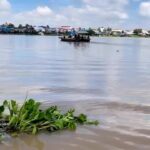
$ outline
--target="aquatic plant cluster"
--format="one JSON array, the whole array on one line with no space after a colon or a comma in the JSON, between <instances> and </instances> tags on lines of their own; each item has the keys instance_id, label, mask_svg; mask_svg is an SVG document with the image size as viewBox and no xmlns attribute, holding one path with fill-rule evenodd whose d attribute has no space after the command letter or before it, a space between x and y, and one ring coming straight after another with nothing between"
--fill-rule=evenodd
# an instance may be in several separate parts
<instances>
[{"instance_id":1,"label":"aquatic plant cluster","mask_svg":"<svg viewBox=\"0 0 150 150\"><path fill-rule=\"evenodd\" d=\"M86 115L85 114L81 114L77 116L74 115L75 110L73 109L70 110L63 114L58 108L57 106L51 106L44 110L41 109L41 103L37 102L32 99L28 99L30 100L26 100L21 107L15 100L7 101L6 99L0 107L0 141L5 133L9 134L13 134L13 133L17 134L22 133L32 134L36 134L41 131L47 130L47 131L51 132L59 130L68 129L72 130L76 129L77 125L79 124L83 125L84 124L98 125L98 121L92 121L88 120Z\"/></svg>"}]
</instances>

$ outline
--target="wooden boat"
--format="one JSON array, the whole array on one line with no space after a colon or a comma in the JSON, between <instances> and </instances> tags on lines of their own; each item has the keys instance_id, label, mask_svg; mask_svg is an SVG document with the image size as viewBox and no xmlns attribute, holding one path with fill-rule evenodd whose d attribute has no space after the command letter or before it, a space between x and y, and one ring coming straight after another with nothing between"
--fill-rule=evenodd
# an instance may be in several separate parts
<instances>
[{"instance_id":1,"label":"wooden boat","mask_svg":"<svg viewBox=\"0 0 150 150\"><path fill-rule=\"evenodd\" d=\"M68 36L65 35L61 37L60 36L61 41L68 42L90 42L90 38L88 33L85 31L80 31L79 33L78 31L76 35L72 37L73 36L69 36L67 35Z\"/></svg>"},{"instance_id":2,"label":"wooden boat","mask_svg":"<svg viewBox=\"0 0 150 150\"><path fill-rule=\"evenodd\" d=\"M61 41L68 42L90 42L90 38L86 39L82 38L84 39L73 38L65 37L61 37Z\"/></svg>"}]
</instances>

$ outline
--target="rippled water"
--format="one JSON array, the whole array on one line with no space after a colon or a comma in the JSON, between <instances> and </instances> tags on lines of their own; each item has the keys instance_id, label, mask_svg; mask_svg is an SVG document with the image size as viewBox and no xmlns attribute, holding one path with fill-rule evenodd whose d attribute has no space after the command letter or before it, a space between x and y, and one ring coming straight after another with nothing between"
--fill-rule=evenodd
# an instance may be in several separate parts
<instances>
[{"instance_id":1,"label":"rippled water","mask_svg":"<svg viewBox=\"0 0 150 150\"><path fill-rule=\"evenodd\" d=\"M76 108L79 113L86 113L90 118L99 119L101 123L98 127L80 127L74 132L63 131L51 134L42 133L37 136L22 135L18 138L11 138L9 137L0 145L0 149L7 150L11 148L13 150L46 150L50 149L65 150L77 149L80 150L113 150L150 150L150 61L150 39L134 38L92 38L92 43L68 43L60 42L58 37L40 36L3 36L0 36L0 94L1 103L3 99L17 99L21 104L26 96L31 97L43 102L45 107L49 104L57 104L64 110L71 108Z\"/></svg>"}]
</instances>

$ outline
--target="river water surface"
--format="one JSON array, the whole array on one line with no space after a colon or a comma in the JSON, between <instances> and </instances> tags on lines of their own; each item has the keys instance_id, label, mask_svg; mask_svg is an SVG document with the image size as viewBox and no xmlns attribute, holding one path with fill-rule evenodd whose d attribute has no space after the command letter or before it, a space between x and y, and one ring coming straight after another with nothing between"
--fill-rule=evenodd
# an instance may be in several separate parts
<instances>
[{"instance_id":1,"label":"river water surface","mask_svg":"<svg viewBox=\"0 0 150 150\"><path fill-rule=\"evenodd\" d=\"M99 126L80 126L75 132L63 131L50 134L46 133L42 133L36 136L24 135L14 138L7 137L0 145L0 149L5 150L55 150L141 150L150 150L150 39L134 38L92 38L91 43L70 43L60 42L58 37L40 36L16 36L0 35L0 96L1 102L5 99L17 99L19 103L23 102L26 96L30 98L34 98L42 102L43 106L54 104L58 104L62 110L66 110L70 108L75 108L78 113L86 113L92 119L97 119L101 122Z\"/></svg>"}]
</instances>

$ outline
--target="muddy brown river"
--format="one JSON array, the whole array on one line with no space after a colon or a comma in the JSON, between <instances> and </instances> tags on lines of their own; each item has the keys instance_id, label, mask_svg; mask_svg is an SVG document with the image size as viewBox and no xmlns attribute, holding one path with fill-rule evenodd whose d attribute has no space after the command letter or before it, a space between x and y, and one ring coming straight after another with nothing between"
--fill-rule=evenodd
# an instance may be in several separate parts
<instances>
[{"instance_id":1,"label":"muddy brown river","mask_svg":"<svg viewBox=\"0 0 150 150\"><path fill-rule=\"evenodd\" d=\"M142 38L109 38L93 37L90 43L74 43L60 42L59 37L41 36L26 36L0 35L0 103L5 99L16 99L20 103L24 102L25 97L33 98L42 103L43 107L50 105L58 105L64 111L74 107L78 113L86 113L92 119L98 119L101 123L97 126L79 126L76 131L62 131L51 133L41 133L36 136L30 135L23 135L13 138L7 135L5 139L0 144L0 150L73 150L150 150L150 39Z\"/></svg>"}]
</instances>

